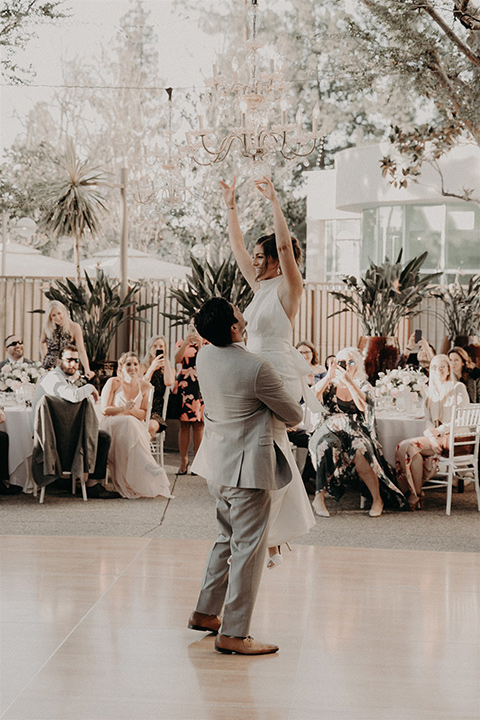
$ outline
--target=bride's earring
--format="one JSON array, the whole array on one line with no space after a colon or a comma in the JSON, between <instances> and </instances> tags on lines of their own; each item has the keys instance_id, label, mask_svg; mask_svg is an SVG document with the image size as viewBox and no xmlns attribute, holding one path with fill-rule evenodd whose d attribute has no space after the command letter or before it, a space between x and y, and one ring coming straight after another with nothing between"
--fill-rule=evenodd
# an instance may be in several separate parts
<instances>
[{"instance_id":1,"label":"bride's earring","mask_svg":"<svg viewBox=\"0 0 480 720\"><path fill-rule=\"evenodd\" d=\"M279 267L277 267L277 275L280 275L281 273L281 268Z\"/></svg>"}]
</instances>

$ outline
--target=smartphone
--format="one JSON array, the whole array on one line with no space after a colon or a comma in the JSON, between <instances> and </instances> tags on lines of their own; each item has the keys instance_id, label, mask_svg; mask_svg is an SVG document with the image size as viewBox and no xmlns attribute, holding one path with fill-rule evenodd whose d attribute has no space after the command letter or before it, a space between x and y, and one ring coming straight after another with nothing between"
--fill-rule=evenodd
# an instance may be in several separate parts
<instances>
[{"instance_id":1,"label":"smartphone","mask_svg":"<svg viewBox=\"0 0 480 720\"><path fill-rule=\"evenodd\" d=\"M158 356L162 356L163 358L164 353L165 352L161 349L156 349L156 351L155 355Z\"/></svg>"},{"instance_id":2,"label":"smartphone","mask_svg":"<svg viewBox=\"0 0 480 720\"><path fill-rule=\"evenodd\" d=\"M347 368L347 364L346 360L338 360L336 364L346 370Z\"/></svg>"},{"instance_id":3,"label":"smartphone","mask_svg":"<svg viewBox=\"0 0 480 720\"><path fill-rule=\"evenodd\" d=\"M421 329L417 329L415 330L414 341L416 343L418 343L421 338L422 340L422 331Z\"/></svg>"}]
</instances>

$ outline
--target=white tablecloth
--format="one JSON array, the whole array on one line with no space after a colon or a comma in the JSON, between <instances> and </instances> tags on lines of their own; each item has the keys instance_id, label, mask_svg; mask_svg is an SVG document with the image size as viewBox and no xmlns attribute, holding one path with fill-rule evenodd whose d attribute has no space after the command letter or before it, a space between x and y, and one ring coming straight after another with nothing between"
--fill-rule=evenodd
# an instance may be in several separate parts
<instances>
[{"instance_id":1,"label":"white tablecloth","mask_svg":"<svg viewBox=\"0 0 480 720\"><path fill-rule=\"evenodd\" d=\"M31 460L33 449L33 409L22 406L7 406L4 408L5 416L5 423L0 423L0 429L7 433L9 437L9 469L10 483L22 487L24 492L33 492L33 480L31 472Z\"/></svg>"},{"instance_id":2,"label":"white tablecloth","mask_svg":"<svg viewBox=\"0 0 480 720\"><path fill-rule=\"evenodd\" d=\"M388 462L395 468L395 449L399 442L405 439L420 436L422 436L426 426L425 418L415 418L398 414L400 413L385 414L377 412L376 419L377 434L379 442L382 446L384 455Z\"/></svg>"}]
</instances>

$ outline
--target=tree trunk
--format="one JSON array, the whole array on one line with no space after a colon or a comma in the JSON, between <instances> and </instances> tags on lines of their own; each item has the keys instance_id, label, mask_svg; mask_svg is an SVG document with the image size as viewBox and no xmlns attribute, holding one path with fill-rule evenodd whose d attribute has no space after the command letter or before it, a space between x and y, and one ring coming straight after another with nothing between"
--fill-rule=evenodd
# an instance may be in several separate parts
<instances>
[{"instance_id":1,"label":"tree trunk","mask_svg":"<svg viewBox=\"0 0 480 720\"><path fill-rule=\"evenodd\" d=\"M74 255L76 268L77 282L78 286L80 286L81 282L80 254L79 245L80 247L80 236L75 232L74 239Z\"/></svg>"}]
</instances>

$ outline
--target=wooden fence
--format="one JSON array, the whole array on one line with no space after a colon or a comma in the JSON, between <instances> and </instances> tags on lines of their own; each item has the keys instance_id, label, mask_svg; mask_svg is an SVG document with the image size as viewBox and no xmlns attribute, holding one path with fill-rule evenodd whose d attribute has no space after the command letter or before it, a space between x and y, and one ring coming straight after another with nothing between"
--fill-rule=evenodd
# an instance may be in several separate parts
<instances>
[{"instance_id":1,"label":"wooden fence","mask_svg":"<svg viewBox=\"0 0 480 720\"><path fill-rule=\"evenodd\" d=\"M300 310L296 320L293 336L294 344L303 339L310 340L319 349L320 360L346 346L356 346L362 333L361 324L351 312L329 317L343 306L328 292L341 286L332 284L308 283L305 288ZM48 289L52 279L0 277L0 342L12 332L23 337L25 348L25 356L34 360L41 359L40 338L44 315L31 313L36 309L45 309L48 303L43 291ZM166 337L168 346L171 352L177 340L181 338L185 330L182 326L174 328L162 312L175 313L178 305L169 292L170 284L164 281L147 281L137 296L138 304L155 303L154 307L141 313L148 323L129 322L129 347L141 355L145 352L146 342L151 335L160 334ZM401 321L398 330L398 338L403 349L413 328L422 328L425 337L439 350L445 333L443 323L436 318L432 311L441 309L441 302L431 299L423 303L419 316L410 321ZM110 353L110 358L117 358L118 351L114 341Z\"/></svg>"}]
</instances>

